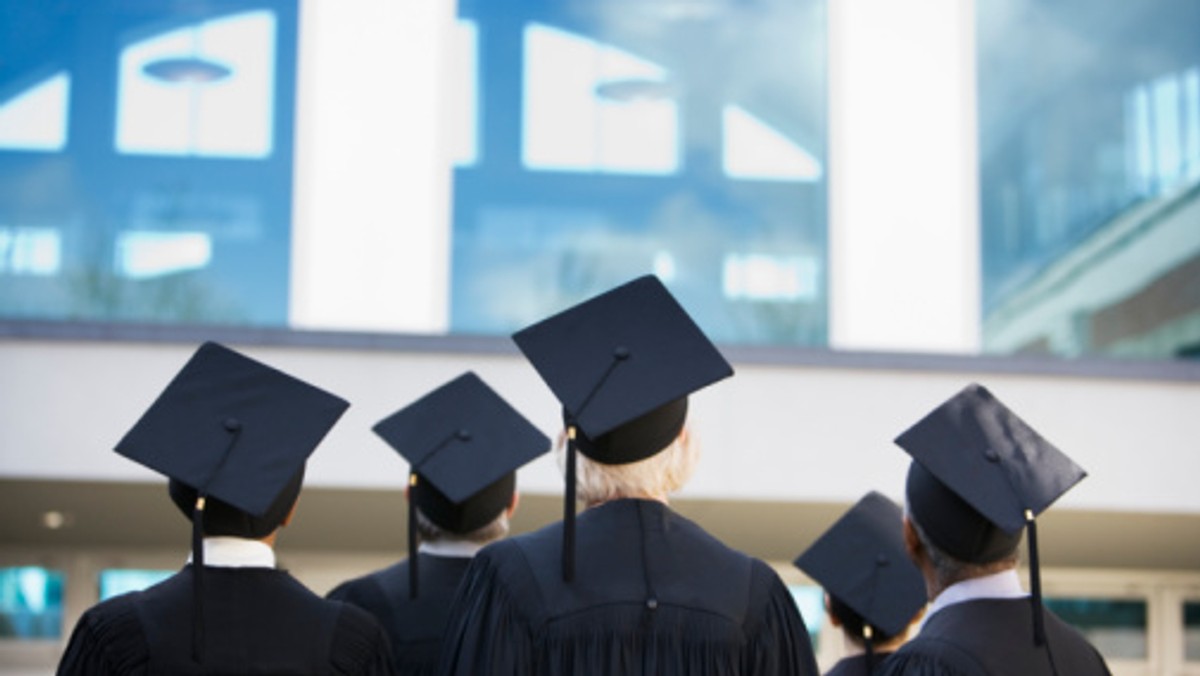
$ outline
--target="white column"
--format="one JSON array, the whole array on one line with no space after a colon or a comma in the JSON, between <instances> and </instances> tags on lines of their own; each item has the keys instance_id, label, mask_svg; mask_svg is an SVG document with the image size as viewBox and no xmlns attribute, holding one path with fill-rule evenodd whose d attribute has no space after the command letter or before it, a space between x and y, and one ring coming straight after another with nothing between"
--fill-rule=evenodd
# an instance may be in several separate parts
<instances>
[{"instance_id":1,"label":"white column","mask_svg":"<svg viewBox=\"0 0 1200 676\"><path fill-rule=\"evenodd\" d=\"M980 346L980 286L974 0L836 0L830 3L830 343L836 349L970 353Z\"/></svg>"},{"instance_id":2,"label":"white column","mask_svg":"<svg viewBox=\"0 0 1200 676\"><path fill-rule=\"evenodd\" d=\"M293 327L439 333L447 327L451 172L443 137L444 84L443 67L449 58L456 3L427 0L338 0L301 3L290 320Z\"/></svg>"}]
</instances>

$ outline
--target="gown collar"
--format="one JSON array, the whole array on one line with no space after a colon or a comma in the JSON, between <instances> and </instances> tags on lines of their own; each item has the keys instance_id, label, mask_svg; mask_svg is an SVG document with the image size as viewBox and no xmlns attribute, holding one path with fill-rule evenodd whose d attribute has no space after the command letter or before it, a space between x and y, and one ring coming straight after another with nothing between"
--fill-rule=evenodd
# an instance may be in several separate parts
<instances>
[{"instance_id":1,"label":"gown collar","mask_svg":"<svg viewBox=\"0 0 1200 676\"><path fill-rule=\"evenodd\" d=\"M240 568L275 568L276 560L273 548L261 541L227 536L213 536L203 538L204 556L204 566L209 567ZM192 557L189 553L187 563L192 564Z\"/></svg>"},{"instance_id":2,"label":"gown collar","mask_svg":"<svg viewBox=\"0 0 1200 676\"><path fill-rule=\"evenodd\" d=\"M1028 597L1028 593L1022 588L1016 569L1008 569L997 573L961 581L949 586L938 595L930 605L926 617L930 617L943 608L958 603L979 599L1007 599Z\"/></svg>"},{"instance_id":3,"label":"gown collar","mask_svg":"<svg viewBox=\"0 0 1200 676\"><path fill-rule=\"evenodd\" d=\"M433 542L423 542L418 547L419 553L442 557L461 558L471 558L485 545L478 543L460 540L445 540Z\"/></svg>"}]
</instances>

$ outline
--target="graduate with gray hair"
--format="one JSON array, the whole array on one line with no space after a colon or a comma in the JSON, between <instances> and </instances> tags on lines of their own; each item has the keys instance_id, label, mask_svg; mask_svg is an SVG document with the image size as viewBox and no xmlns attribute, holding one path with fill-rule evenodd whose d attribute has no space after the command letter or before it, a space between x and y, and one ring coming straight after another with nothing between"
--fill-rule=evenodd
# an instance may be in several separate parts
<instances>
[{"instance_id":1,"label":"graduate with gray hair","mask_svg":"<svg viewBox=\"0 0 1200 676\"><path fill-rule=\"evenodd\" d=\"M816 666L805 627L787 588L767 564L729 548L670 508L668 492L680 488L690 470L694 449L685 428L689 394L733 374L730 366L657 278L646 275L518 332L513 338L563 406L566 488L563 522L487 546L474 558L456 600L442 654L441 673L466 676L543 674L702 675L816 675ZM587 507L575 518L576 488Z\"/></svg>"},{"instance_id":2,"label":"graduate with gray hair","mask_svg":"<svg viewBox=\"0 0 1200 676\"><path fill-rule=\"evenodd\" d=\"M1081 634L1042 605L1036 516L1086 476L1086 472L979 384L970 384L897 437L896 443L912 457L906 483L905 544L925 579L930 606L919 634L884 662L880 673L890 675L942 676L947 675L1092 676L1110 673L1098 651ZM1029 539L1031 592L1024 591L1017 573L1018 547L1025 532Z\"/></svg>"},{"instance_id":3,"label":"graduate with gray hair","mask_svg":"<svg viewBox=\"0 0 1200 676\"><path fill-rule=\"evenodd\" d=\"M408 557L392 565L338 585L327 597L352 603L375 615L388 632L398 672L415 676L436 673L442 639L452 599L472 557L483 547L508 535L509 519L517 506L516 469L549 450L550 440L472 371L467 372L444 384L379 422L373 430L410 464L405 492L408 503Z\"/></svg>"}]
</instances>

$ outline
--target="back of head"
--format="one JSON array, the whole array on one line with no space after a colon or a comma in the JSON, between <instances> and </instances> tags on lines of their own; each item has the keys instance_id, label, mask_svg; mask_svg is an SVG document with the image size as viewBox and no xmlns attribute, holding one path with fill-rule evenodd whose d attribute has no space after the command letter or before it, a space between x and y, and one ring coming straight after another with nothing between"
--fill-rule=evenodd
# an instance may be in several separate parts
<instances>
[{"instance_id":1,"label":"back of head","mask_svg":"<svg viewBox=\"0 0 1200 676\"><path fill-rule=\"evenodd\" d=\"M910 463L906 484L906 497L910 518L939 550L963 563L976 564L988 564L1014 557L1024 531L1006 532L974 508L916 461Z\"/></svg>"},{"instance_id":2,"label":"back of head","mask_svg":"<svg viewBox=\"0 0 1200 676\"><path fill-rule=\"evenodd\" d=\"M645 497L664 498L681 490L695 471L699 457L698 447L690 435L678 430L654 453L631 462L617 464L594 459L584 452L577 458L576 481L578 497L586 504L596 504L625 497ZM604 440L610 444L621 443L617 437ZM558 449L565 453L565 446Z\"/></svg>"},{"instance_id":3,"label":"back of head","mask_svg":"<svg viewBox=\"0 0 1200 676\"><path fill-rule=\"evenodd\" d=\"M482 543L503 537L507 532L507 521L504 517L513 501L516 488L516 471L510 471L465 500L457 502L445 495L432 481L418 480L411 485L409 497L411 508L415 510L420 539L426 542L448 539L458 539Z\"/></svg>"},{"instance_id":4,"label":"back of head","mask_svg":"<svg viewBox=\"0 0 1200 676\"><path fill-rule=\"evenodd\" d=\"M274 532L286 519L298 499L304 476L303 466L289 480L271 503L265 512L260 515L253 515L215 497L208 497L203 515L202 529L206 536L228 536L252 539L262 539ZM168 483L168 491L171 499L183 515L190 520L193 516L193 509L198 496L197 489L172 478Z\"/></svg>"},{"instance_id":5,"label":"back of head","mask_svg":"<svg viewBox=\"0 0 1200 676\"><path fill-rule=\"evenodd\" d=\"M868 624L863 617L846 603L833 594L829 594L829 613L842 625L845 635L854 643L860 646L864 645L864 628ZM877 644L883 644L887 643L900 634L893 634L872 625L872 641Z\"/></svg>"}]
</instances>

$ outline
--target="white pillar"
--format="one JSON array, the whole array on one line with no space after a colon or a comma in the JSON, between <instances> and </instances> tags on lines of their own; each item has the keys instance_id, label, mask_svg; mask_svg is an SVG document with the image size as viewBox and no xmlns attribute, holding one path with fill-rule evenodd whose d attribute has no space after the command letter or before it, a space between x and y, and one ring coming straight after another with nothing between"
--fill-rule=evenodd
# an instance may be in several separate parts
<instances>
[{"instance_id":1,"label":"white pillar","mask_svg":"<svg viewBox=\"0 0 1200 676\"><path fill-rule=\"evenodd\" d=\"M301 3L296 132L290 320L293 327L430 333L445 331L448 320L451 167L444 141L444 65L450 60L456 3L424 0L338 0Z\"/></svg>"},{"instance_id":2,"label":"white pillar","mask_svg":"<svg viewBox=\"0 0 1200 676\"><path fill-rule=\"evenodd\" d=\"M980 346L980 274L975 73L974 0L836 0L830 3L830 344L834 349L970 353Z\"/></svg>"}]
</instances>

